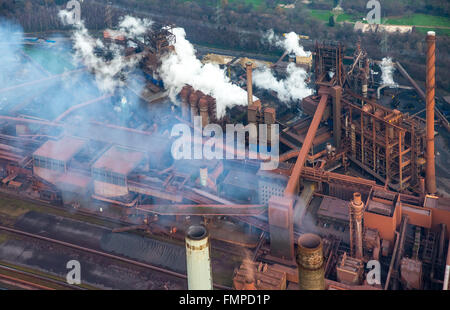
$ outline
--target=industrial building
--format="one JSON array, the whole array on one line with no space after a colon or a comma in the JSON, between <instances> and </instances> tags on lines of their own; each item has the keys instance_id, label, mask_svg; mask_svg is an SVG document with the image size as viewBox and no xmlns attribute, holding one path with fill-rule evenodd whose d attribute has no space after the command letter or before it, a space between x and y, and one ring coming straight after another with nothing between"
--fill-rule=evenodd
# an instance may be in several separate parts
<instances>
[{"instance_id":1,"label":"industrial building","mask_svg":"<svg viewBox=\"0 0 450 310\"><path fill-rule=\"evenodd\" d=\"M134 50L127 50L128 57L140 57L140 66L147 75L145 89L135 94L147 109L158 112L157 116L136 118L132 124L96 120L94 115L83 124L77 123L77 115L97 102L93 101L70 108L52 121L15 113L0 116L0 167L3 187L30 199L39 199L65 208L86 209L94 213L130 222L129 230L145 227L186 241L189 289L212 289L214 268L210 264L210 238L239 246L252 252L253 256L238 265L231 280L235 289L304 289L308 290L397 289L448 289L450 250L450 198L436 186L434 137L436 129L434 98L435 34L427 34L428 53L427 58L426 120L388 107L377 101L377 88L381 85L372 78L371 69L376 63L361 46L357 46L353 55L348 55L343 44L335 42L317 42L311 57L288 60L311 71L314 94L297 103L304 116L295 119L275 104L267 104L262 96L255 102L253 95L252 71L256 68L252 60L208 56L204 59L236 70L235 78L248 92L248 105L230 108L223 119L218 119L216 99L187 84L179 93L176 102L171 101L156 73L162 56L173 50L171 28L154 26ZM202 126L217 124L222 127L229 123L280 125L280 162L278 168L270 171L260 169L261 159L193 160L174 160L171 155L172 138L170 132L171 124L182 123L193 129L194 116L202 116ZM366 263L373 260L380 261L383 276L379 284L368 284ZM104 41L126 41L122 35L104 31ZM234 224L232 233L220 229L227 224ZM209 143L209 138L203 137L201 144ZM1 94L14 89L0 89Z\"/></svg>"}]
</instances>

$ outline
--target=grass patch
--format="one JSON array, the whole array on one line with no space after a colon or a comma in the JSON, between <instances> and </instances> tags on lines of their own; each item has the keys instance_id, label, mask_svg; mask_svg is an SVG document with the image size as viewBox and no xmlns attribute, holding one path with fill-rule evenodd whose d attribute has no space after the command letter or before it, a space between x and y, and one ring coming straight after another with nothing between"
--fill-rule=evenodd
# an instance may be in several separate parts
<instances>
[{"instance_id":1,"label":"grass patch","mask_svg":"<svg viewBox=\"0 0 450 310\"><path fill-rule=\"evenodd\" d=\"M441 29L437 28L432 30L435 31L437 35L441 35L450 36L450 29ZM417 27L416 29L415 27L415 31L419 32L417 33L427 34L428 30L429 31L431 30L428 28L421 28Z\"/></svg>"},{"instance_id":2,"label":"grass patch","mask_svg":"<svg viewBox=\"0 0 450 310\"><path fill-rule=\"evenodd\" d=\"M424 26L435 27L433 26L442 27L450 27L450 18L446 17L429 15L423 14L412 14L412 15L400 17L388 17L386 23L392 25L407 25Z\"/></svg>"},{"instance_id":3,"label":"grass patch","mask_svg":"<svg viewBox=\"0 0 450 310\"><path fill-rule=\"evenodd\" d=\"M313 9L309 11L312 17L322 21L328 22L330 17L331 16L333 15L331 11L325 10L319 10Z\"/></svg>"},{"instance_id":4,"label":"grass patch","mask_svg":"<svg viewBox=\"0 0 450 310\"><path fill-rule=\"evenodd\" d=\"M2 233L0 235L0 244L4 243L5 242L11 238L7 235L8 234Z\"/></svg>"},{"instance_id":5,"label":"grass patch","mask_svg":"<svg viewBox=\"0 0 450 310\"><path fill-rule=\"evenodd\" d=\"M339 22L349 21L350 22L354 22L362 20L362 16L359 16L346 13L343 13L338 15L336 21Z\"/></svg>"},{"instance_id":6,"label":"grass patch","mask_svg":"<svg viewBox=\"0 0 450 310\"><path fill-rule=\"evenodd\" d=\"M4 214L11 217L16 218L21 216L30 211L29 209L24 206L22 202L18 201L11 201L0 199L1 206L0 207L0 213Z\"/></svg>"},{"instance_id":7,"label":"grass patch","mask_svg":"<svg viewBox=\"0 0 450 310\"><path fill-rule=\"evenodd\" d=\"M329 22L329 17L335 15L336 17L336 22L342 22L346 21L355 22L362 19L361 18L361 17L356 15L345 13L333 13L332 11L326 10L320 10L312 9L308 11L310 11L310 15L314 18L325 22Z\"/></svg>"}]
</instances>

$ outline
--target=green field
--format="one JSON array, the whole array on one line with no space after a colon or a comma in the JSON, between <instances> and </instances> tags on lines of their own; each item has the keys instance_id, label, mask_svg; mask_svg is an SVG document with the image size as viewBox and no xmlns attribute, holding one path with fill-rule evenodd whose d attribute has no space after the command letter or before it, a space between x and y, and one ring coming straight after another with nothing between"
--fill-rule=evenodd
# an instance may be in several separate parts
<instances>
[{"instance_id":1,"label":"green field","mask_svg":"<svg viewBox=\"0 0 450 310\"><path fill-rule=\"evenodd\" d=\"M407 25L424 26L435 27L433 26L441 27L445 27L450 28L450 18L446 17L421 14L413 14L409 16L397 17L388 17L385 24L398 25Z\"/></svg>"},{"instance_id":2,"label":"green field","mask_svg":"<svg viewBox=\"0 0 450 310\"><path fill-rule=\"evenodd\" d=\"M358 20L361 20L361 18L357 16L345 13L338 14L334 14L332 11L326 10L314 10L313 8L310 12L311 16L322 21L327 22L329 21L330 16L335 15L337 16L336 21L338 22L342 22L347 21L354 22Z\"/></svg>"},{"instance_id":3,"label":"green field","mask_svg":"<svg viewBox=\"0 0 450 310\"><path fill-rule=\"evenodd\" d=\"M313 10L315 9L311 10L310 11L311 16L322 21L324 21L328 22L330 17L331 15L332 17L332 12L327 10Z\"/></svg>"},{"instance_id":4,"label":"green field","mask_svg":"<svg viewBox=\"0 0 450 310\"><path fill-rule=\"evenodd\" d=\"M438 29L422 28L417 28L414 30L420 33L425 34L431 30L435 31L437 35L443 35L450 36L450 28L448 29L442 29L436 28Z\"/></svg>"}]
</instances>

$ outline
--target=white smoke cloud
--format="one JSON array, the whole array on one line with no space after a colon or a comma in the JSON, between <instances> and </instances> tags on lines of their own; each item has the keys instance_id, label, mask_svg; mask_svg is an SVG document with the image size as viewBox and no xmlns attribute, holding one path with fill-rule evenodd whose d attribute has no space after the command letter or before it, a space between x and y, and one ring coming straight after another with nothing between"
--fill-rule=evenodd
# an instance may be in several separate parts
<instances>
[{"instance_id":1,"label":"white smoke cloud","mask_svg":"<svg viewBox=\"0 0 450 310\"><path fill-rule=\"evenodd\" d=\"M269 68L265 67L264 68L255 70L253 77L254 85L260 88L276 92L279 100L286 103L291 101L300 100L312 94L313 90L309 88L306 83L307 73L303 68L297 67L294 63L290 63L287 67L287 77L283 80L277 80L273 73Z\"/></svg>"},{"instance_id":2,"label":"white smoke cloud","mask_svg":"<svg viewBox=\"0 0 450 310\"><path fill-rule=\"evenodd\" d=\"M131 16L125 16L121 21L119 24L119 28L121 32L125 33L128 37L137 37L142 35L152 26L153 22L153 21L150 20L145 18L143 19L138 19Z\"/></svg>"},{"instance_id":3,"label":"white smoke cloud","mask_svg":"<svg viewBox=\"0 0 450 310\"><path fill-rule=\"evenodd\" d=\"M81 61L88 69L94 73L96 83L101 92L108 93L114 92L115 89L124 85L124 82L119 77L119 72L126 78L127 74L135 67L139 59L135 58L125 58L123 51L124 47L120 45L112 43L106 47L101 40L95 39L90 35L82 21L73 25L75 29L72 35L73 47L75 51L75 61ZM122 21L119 28L123 31L125 36L130 37L143 33L148 25L152 25L150 21L137 19L127 15ZM107 61L94 53L96 48L106 50L112 55L112 59ZM59 11L59 16L63 22L67 20L67 18L71 13L66 10Z\"/></svg>"},{"instance_id":4,"label":"white smoke cloud","mask_svg":"<svg viewBox=\"0 0 450 310\"><path fill-rule=\"evenodd\" d=\"M226 75L225 71L215 64L203 64L197 59L193 45L186 39L186 34L184 28L176 28L171 31L176 37L176 42L174 45L175 51L163 58L159 73L163 80L166 88L168 89L170 98L174 101L176 96L186 84L191 85L194 89L199 90L208 95L210 95L216 99L217 109L217 117L220 118L225 115L226 107L232 107L236 105L247 105L247 92L238 86L232 83Z\"/></svg>"},{"instance_id":5,"label":"white smoke cloud","mask_svg":"<svg viewBox=\"0 0 450 310\"><path fill-rule=\"evenodd\" d=\"M382 71L382 77L381 75L382 83L382 84L395 86L398 84L394 82L393 75L395 68L392 59L389 57L385 57L379 65Z\"/></svg>"},{"instance_id":6,"label":"white smoke cloud","mask_svg":"<svg viewBox=\"0 0 450 310\"><path fill-rule=\"evenodd\" d=\"M297 56L303 56L301 57L309 56L311 53L304 50L303 46L300 45L299 40L298 34L294 32L287 33L282 38L274 33L273 29L269 29L263 36L263 39L268 41L272 45L278 46L283 49L289 53L293 53Z\"/></svg>"}]
</instances>

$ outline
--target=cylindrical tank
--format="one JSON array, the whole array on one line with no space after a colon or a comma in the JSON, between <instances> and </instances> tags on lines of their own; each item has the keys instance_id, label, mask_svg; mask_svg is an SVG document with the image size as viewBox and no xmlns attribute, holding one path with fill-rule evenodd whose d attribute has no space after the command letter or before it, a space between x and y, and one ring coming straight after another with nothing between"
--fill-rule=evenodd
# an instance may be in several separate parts
<instances>
[{"instance_id":1,"label":"cylindrical tank","mask_svg":"<svg viewBox=\"0 0 450 310\"><path fill-rule=\"evenodd\" d=\"M308 233L300 236L298 240L298 250L297 259L299 278L299 288L302 290L324 290L325 288L324 270L323 245L321 237L317 235Z\"/></svg>"},{"instance_id":2,"label":"cylindrical tank","mask_svg":"<svg viewBox=\"0 0 450 310\"><path fill-rule=\"evenodd\" d=\"M188 289L191 290L212 290L213 286L210 257L210 248L209 235L207 229L201 225L193 225L188 228L185 240L186 244L186 257L187 267Z\"/></svg>"}]
</instances>

